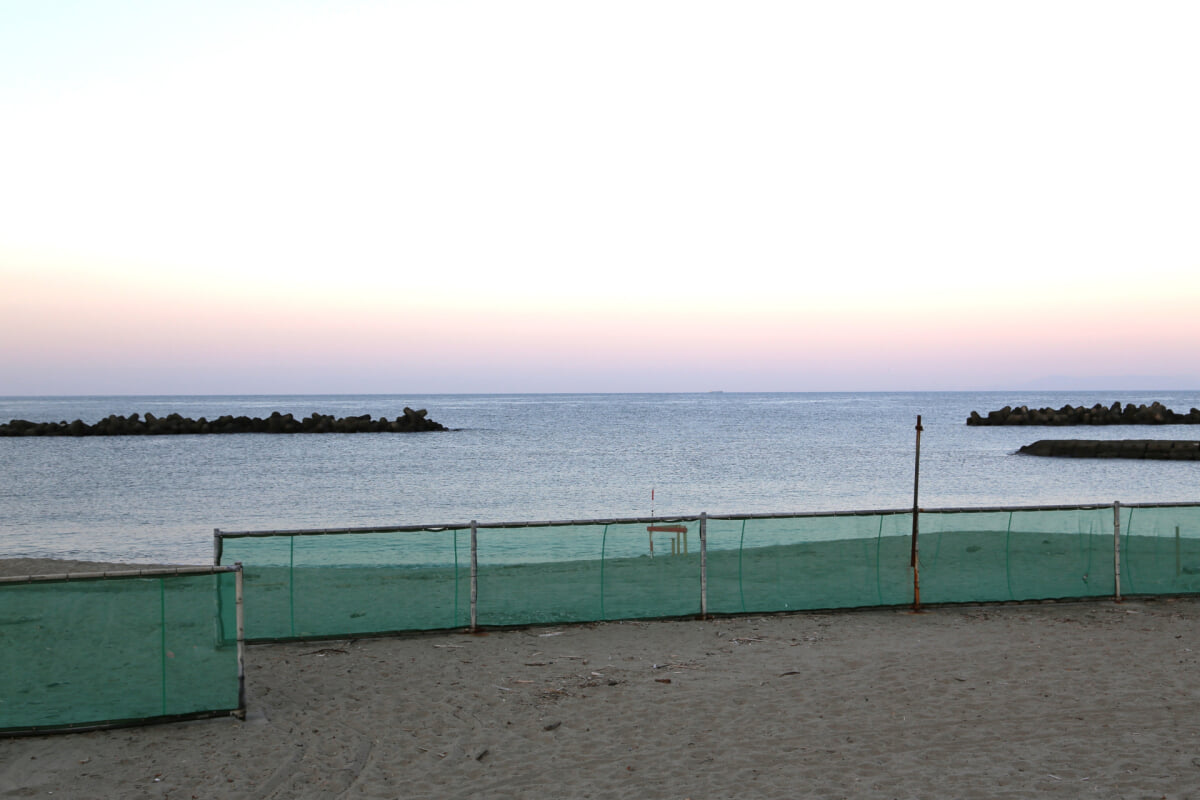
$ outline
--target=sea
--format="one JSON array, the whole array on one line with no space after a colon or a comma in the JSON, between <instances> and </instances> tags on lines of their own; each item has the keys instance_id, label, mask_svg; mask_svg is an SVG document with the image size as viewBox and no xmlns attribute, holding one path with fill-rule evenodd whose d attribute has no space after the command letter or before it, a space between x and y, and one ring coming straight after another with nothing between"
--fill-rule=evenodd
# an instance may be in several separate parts
<instances>
[{"instance_id":1,"label":"sea","mask_svg":"<svg viewBox=\"0 0 1200 800\"><path fill-rule=\"evenodd\" d=\"M1041 458L1016 454L1019 446L1044 438L1131 438L1200 439L1197 426L975 427L965 425L968 414L1011 406L1050 407L1159 403L1182 413L1200 405L1199 391L1025 392L368 395L0 397L0 420L95 422L111 414L179 414L191 418L282 413L395 418L407 407L422 408L449 431L421 433L0 438L0 556L94 560L126 563L208 564L213 560L213 531L281 530L603 519L708 514L767 514L912 508L963 508L1101 503L1200 502L1200 462Z\"/></svg>"}]
</instances>

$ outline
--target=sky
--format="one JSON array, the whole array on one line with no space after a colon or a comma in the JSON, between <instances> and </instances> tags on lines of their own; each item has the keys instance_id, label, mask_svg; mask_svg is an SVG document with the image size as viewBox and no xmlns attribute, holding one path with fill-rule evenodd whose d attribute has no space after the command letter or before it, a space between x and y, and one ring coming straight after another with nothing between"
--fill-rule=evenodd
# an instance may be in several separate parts
<instances>
[{"instance_id":1,"label":"sky","mask_svg":"<svg viewBox=\"0 0 1200 800\"><path fill-rule=\"evenodd\" d=\"M835 2L339 0L0 1L0 395L138 394L976 390L1097 384L1092 388L1200 388L1200 5L1192 2Z\"/></svg>"}]
</instances>

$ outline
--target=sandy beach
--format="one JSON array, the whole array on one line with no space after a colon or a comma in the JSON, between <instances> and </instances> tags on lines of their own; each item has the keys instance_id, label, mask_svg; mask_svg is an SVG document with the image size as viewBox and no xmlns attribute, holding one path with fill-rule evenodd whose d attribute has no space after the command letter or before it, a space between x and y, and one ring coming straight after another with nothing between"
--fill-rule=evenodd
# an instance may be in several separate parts
<instances>
[{"instance_id":1,"label":"sandy beach","mask_svg":"<svg viewBox=\"0 0 1200 800\"><path fill-rule=\"evenodd\" d=\"M612 798L855 798L1200 797L1200 599L939 607L919 614L893 610L755 616L686 621L625 622L249 646L247 652L248 719L225 718L124 729L0 740L0 797L113 798L480 798L529 797ZM89 566L62 562L9 561L2 572L61 572Z\"/></svg>"}]
</instances>

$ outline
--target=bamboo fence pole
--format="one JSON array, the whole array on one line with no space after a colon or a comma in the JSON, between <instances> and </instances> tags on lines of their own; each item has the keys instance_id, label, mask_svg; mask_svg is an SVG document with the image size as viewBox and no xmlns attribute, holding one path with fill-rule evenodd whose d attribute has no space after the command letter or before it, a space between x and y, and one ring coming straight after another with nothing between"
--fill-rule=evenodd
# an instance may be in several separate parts
<instances>
[{"instance_id":1,"label":"bamboo fence pole","mask_svg":"<svg viewBox=\"0 0 1200 800\"><path fill-rule=\"evenodd\" d=\"M236 718L244 720L246 715L245 678L245 634L243 562L237 561L235 565L235 608L238 687L238 709L233 713Z\"/></svg>"},{"instance_id":2,"label":"bamboo fence pole","mask_svg":"<svg viewBox=\"0 0 1200 800\"><path fill-rule=\"evenodd\" d=\"M923 429L921 415L917 415L915 455L914 480L912 519L912 532L911 565L913 572L914 598L914 611L920 611L919 560L918 535L919 531L919 482L920 448L921 433Z\"/></svg>"},{"instance_id":3,"label":"bamboo fence pole","mask_svg":"<svg viewBox=\"0 0 1200 800\"><path fill-rule=\"evenodd\" d=\"M1114 570L1115 592L1114 600L1118 603L1122 601L1120 578L1120 501L1115 501L1113 505L1114 519L1114 552L1113 556L1114 562Z\"/></svg>"},{"instance_id":4,"label":"bamboo fence pole","mask_svg":"<svg viewBox=\"0 0 1200 800\"><path fill-rule=\"evenodd\" d=\"M477 546L477 522L473 519L470 524L471 532L471 561L470 606L470 630L474 633L477 629L477 605L478 587L477 583L478 573Z\"/></svg>"}]
</instances>

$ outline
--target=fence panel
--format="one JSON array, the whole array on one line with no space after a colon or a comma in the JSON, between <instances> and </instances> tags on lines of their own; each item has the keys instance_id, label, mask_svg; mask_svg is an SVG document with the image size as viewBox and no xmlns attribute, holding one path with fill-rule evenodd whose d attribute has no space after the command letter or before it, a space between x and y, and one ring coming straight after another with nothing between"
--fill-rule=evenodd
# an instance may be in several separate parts
<instances>
[{"instance_id":1,"label":"fence panel","mask_svg":"<svg viewBox=\"0 0 1200 800\"><path fill-rule=\"evenodd\" d=\"M1112 596L1115 592L1115 577L1113 559L1113 514L1111 506L1093 508L1038 510L1012 510L1007 545L1007 561L1012 600L1056 599Z\"/></svg>"},{"instance_id":2,"label":"fence panel","mask_svg":"<svg viewBox=\"0 0 1200 800\"><path fill-rule=\"evenodd\" d=\"M243 566L245 601L245 634L247 640L285 638L292 636L293 622L291 610L292 597L291 564L292 536L232 538L223 539L222 555L216 564L241 562Z\"/></svg>"},{"instance_id":3,"label":"fence panel","mask_svg":"<svg viewBox=\"0 0 1200 800\"><path fill-rule=\"evenodd\" d=\"M293 638L310 638L460 627L469 624L469 531L437 529L308 535L292 534L223 538L222 560L241 560L246 566L247 597L246 638L253 641Z\"/></svg>"},{"instance_id":4,"label":"fence panel","mask_svg":"<svg viewBox=\"0 0 1200 800\"><path fill-rule=\"evenodd\" d=\"M1200 506L1122 506L1121 511L1121 586L1123 594L1176 594L1200 592Z\"/></svg>"},{"instance_id":5,"label":"fence panel","mask_svg":"<svg viewBox=\"0 0 1200 800\"><path fill-rule=\"evenodd\" d=\"M1106 508L923 512L920 517L920 573L922 601L932 603L985 602L1101 596L1114 593L1112 565L1112 509Z\"/></svg>"},{"instance_id":6,"label":"fence panel","mask_svg":"<svg viewBox=\"0 0 1200 800\"><path fill-rule=\"evenodd\" d=\"M602 584L605 531L603 525L579 524L478 530L478 625L546 624L597 620L602 618Z\"/></svg>"},{"instance_id":7,"label":"fence panel","mask_svg":"<svg viewBox=\"0 0 1200 800\"><path fill-rule=\"evenodd\" d=\"M163 574L133 573L94 579L79 578L0 583L0 732L27 732L33 729L67 729L238 711L242 705L237 627L236 571L205 570L200 573Z\"/></svg>"},{"instance_id":8,"label":"fence panel","mask_svg":"<svg viewBox=\"0 0 1200 800\"><path fill-rule=\"evenodd\" d=\"M912 600L912 580L907 570L911 529L910 514L858 514L850 515L818 515L766 518L710 518L708 568L709 610L715 613L739 613L902 604Z\"/></svg>"},{"instance_id":9,"label":"fence panel","mask_svg":"<svg viewBox=\"0 0 1200 800\"><path fill-rule=\"evenodd\" d=\"M700 540L698 520L676 520L668 523L633 522L608 525L605 540L604 581L604 620L684 616L701 613ZM665 531L647 531L651 527L683 528L681 532ZM650 541L654 541L654 556L650 554Z\"/></svg>"}]
</instances>

